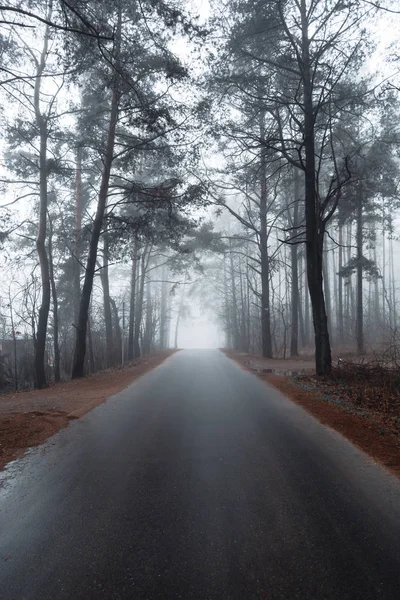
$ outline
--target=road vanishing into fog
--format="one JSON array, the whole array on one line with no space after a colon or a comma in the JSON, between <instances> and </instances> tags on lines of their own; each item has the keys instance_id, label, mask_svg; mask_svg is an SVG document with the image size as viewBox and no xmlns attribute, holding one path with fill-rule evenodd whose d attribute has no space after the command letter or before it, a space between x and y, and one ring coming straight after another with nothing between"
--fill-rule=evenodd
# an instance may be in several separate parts
<instances>
[{"instance_id":1,"label":"road vanishing into fog","mask_svg":"<svg viewBox=\"0 0 400 600\"><path fill-rule=\"evenodd\" d=\"M43 447L32 450L6 473L0 492L0 596L2 600L173 600L275 600L282 599L339 600L400 599L400 483L335 432L323 426L297 406L215 350L179 352L125 390L51 438Z\"/></svg>"}]
</instances>

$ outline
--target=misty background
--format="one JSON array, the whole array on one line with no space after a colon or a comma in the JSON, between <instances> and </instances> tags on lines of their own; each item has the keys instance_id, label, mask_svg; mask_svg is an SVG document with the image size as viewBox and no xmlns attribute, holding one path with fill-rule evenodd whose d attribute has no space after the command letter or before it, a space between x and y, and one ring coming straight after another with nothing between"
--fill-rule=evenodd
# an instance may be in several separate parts
<instances>
[{"instance_id":1,"label":"misty background","mask_svg":"<svg viewBox=\"0 0 400 600\"><path fill-rule=\"evenodd\" d=\"M227 348L272 358L316 357L316 373L327 374L338 356L389 355L388 361L397 361L399 345L399 87L398 10L395 3L274 0L189 2L183 7L173 1L30 1L9 3L0 10L1 94L2 101L0 237L0 386L2 390L47 386L50 382L120 366L167 348Z\"/></svg>"}]
</instances>

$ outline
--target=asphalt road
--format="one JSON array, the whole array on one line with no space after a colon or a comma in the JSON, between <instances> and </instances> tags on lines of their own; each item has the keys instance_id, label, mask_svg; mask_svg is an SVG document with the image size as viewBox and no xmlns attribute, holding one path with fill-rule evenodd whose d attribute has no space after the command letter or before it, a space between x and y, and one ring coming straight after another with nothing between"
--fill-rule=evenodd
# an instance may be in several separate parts
<instances>
[{"instance_id":1,"label":"asphalt road","mask_svg":"<svg viewBox=\"0 0 400 600\"><path fill-rule=\"evenodd\" d=\"M181 351L102 406L80 419L20 460L4 475L0 495L0 600L138 600L151 599L217 600L334 599L341 600L400 599L400 483L340 436L317 422L311 416L217 351Z\"/></svg>"}]
</instances>

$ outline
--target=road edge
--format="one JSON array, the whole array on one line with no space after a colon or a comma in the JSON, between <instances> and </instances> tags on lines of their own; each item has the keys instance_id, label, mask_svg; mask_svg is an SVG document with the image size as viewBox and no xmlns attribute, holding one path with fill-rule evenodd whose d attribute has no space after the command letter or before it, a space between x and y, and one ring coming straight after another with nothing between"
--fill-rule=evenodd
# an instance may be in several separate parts
<instances>
[{"instance_id":1,"label":"road edge","mask_svg":"<svg viewBox=\"0 0 400 600\"><path fill-rule=\"evenodd\" d=\"M252 368L246 363L247 355L223 349L220 349L223 354L241 368L255 375L262 381L273 387L291 401L298 405L324 425L329 427L341 435L376 462L392 475L400 479L400 440L392 433L383 434L381 424L374 422L372 418L362 418L355 414L349 413L321 398L318 391L305 390L296 385L291 377L260 372Z\"/></svg>"}]
</instances>

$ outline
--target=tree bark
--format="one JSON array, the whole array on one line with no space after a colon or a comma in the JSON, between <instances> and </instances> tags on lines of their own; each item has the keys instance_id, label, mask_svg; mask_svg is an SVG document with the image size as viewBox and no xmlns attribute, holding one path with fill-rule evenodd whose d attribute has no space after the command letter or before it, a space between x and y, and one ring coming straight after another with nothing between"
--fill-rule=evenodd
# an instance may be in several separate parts
<instances>
[{"instance_id":1,"label":"tree bark","mask_svg":"<svg viewBox=\"0 0 400 600\"><path fill-rule=\"evenodd\" d=\"M365 350L364 345L364 334L363 311L363 211L361 193L358 198L357 207L357 231L356 235L357 245L357 301L356 324L357 354L360 355L364 354Z\"/></svg>"},{"instance_id":2,"label":"tree bark","mask_svg":"<svg viewBox=\"0 0 400 600\"><path fill-rule=\"evenodd\" d=\"M137 256L138 248L137 240L135 239L133 252L132 256L131 277L130 303L129 314L128 346L128 360L133 360L134 356L134 325L135 317L136 295L137 266L138 260Z\"/></svg>"},{"instance_id":3,"label":"tree bark","mask_svg":"<svg viewBox=\"0 0 400 600\"><path fill-rule=\"evenodd\" d=\"M118 114L120 95L120 80L119 69L115 68L114 73L114 77L110 117L101 183L99 193L96 213L93 224L85 275L80 301L79 316L76 331L76 339L72 375L73 379L84 376L84 366L86 350L87 325L89 308L94 276L99 242L107 200L111 169L113 161L116 127L118 118ZM119 47L121 32L121 11L119 11L118 20L118 25L116 34L117 52L117 64L118 66Z\"/></svg>"},{"instance_id":4,"label":"tree bark","mask_svg":"<svg viewBox=\"0 0 400 600\"><path fill-rule=\"evenodd\" d=\"M40 96L42 76L45 68L48 48L49 32L49 26L46 26L43 47L37 68L34 92L34 106L36 122L39 130L40 138L39 163L39 222L36 243L36 248L39 260L41 277L41 304L39 311L35 347L35 386L39 389L47 386L45 366L45 353L47 329L51 298L49 266L46 248L48 192L47 185L47 142L48 134L46 117L42 114L40 106ZM48 16L52 14L52 0L48 6Z\"/></svg>"},{"instance_id":5,"label":"tree bark","mask_svg":"<svg viewBox=\"0 0 400 600\"><path fill-rule=\"evenodd\" d=\"M112 320L111 305L111 301L109 287L109 272L108 268L109 264L109 258L108 239L107 234L104 234L103 239L103 265L100 271L100 276L102 284L105 327L106 333L106 347L107 367L113 366L115 355Z\"/></svg>"},{"instance_id":6,"label":"tree bark","mask_svg":"<svg viewBox=\"0 0 400 600\"><path fill-rule=\"evenodd\" d=\"M291 256L291 329L290 352L290 356L294 357L298 356L299 316L299 287L298 264L298 248L297 244L293 244L290 246ZM299 222L299 181L297 171L294 174L294 199L293 222L293 234L296 235Z\"/></svg>"},{"instance_id":7,"label":"tree bark","mask_svg":"<svg viewBox=\"0 0 400 600\"><path fill-rule=\"evenodd\" d=\"M260 174L261 180L259 217L260 215L260 229L259 246L261 266L261 326L262 348L262 356L268 358L273 358L271 331L270 291L270 273L268 249L267 216L267 186L266 179L267 175L266 156L266 149L263 144L260 155ZM265 136L264 113L261 114L260 121L260 134L262 140Z\"/></svg>"},{"instance_id":8,"label":"tree bark","mask_svg":"<svg viewBox=\"0 0 400 600\"><path fill-rule=\"evenodd\" d=\"M178 338L180 321L183 309L184 304L185 292L185 287L187 279L187 275L185 273L185 276L184 283L182 287L179 305L175 329L174 344L174 348L177 349L178 347Z\"/></svg>"},{"instance_id":9,"label":"tree bark","mask_svg":"<svg viewBox=\"0 0 400 600\"><path fill-rule=\"evenodd\" d=\"M115 355L118 356L121 352L121 360L118 362L123 363L122 358L123 354L122 349L122 342L123 344L122 333L119 318L117 306L115 300L109 295L109 300L112 312L114 324L115 324ZM117 364L117 362L113 357L112 364Z\"/></svg>"},{"instance_id":10,"label":"tree bark","mask_svg":"<svg viewBox=\"0 0 400 600\"><path fill-rule=\"evenodd\" d=\"M344 342L344 321L343 298L343 278L339 274L338 281L338 325L339 343L342 345ZM339 231L339 261L338 270L340 274L343 267L343 225L339 214L339 225L338 223Z\"/></svg>"},{"instance_id":11,"label":"tree bark","mask_svg":"<svg viewBox=\"0 0 400 600\"><path fill-rule=\"evenodd\" d=\"M230 238L229 243L229 251L230 267L231 289L232 300L231 307L231 313L232 335L233 349L238 351L239 347L238 338L239 338L238 321L237 301L235 277L232 247L232 241Z\"/></svg>"},{"instance_id":12,"label":"tree bark","mask_svg":"<svg viewBox=\"0 0 400 600\"><path fill-rule=\"evenodd\" d=\"M135 311L134 341L134 358L140 358L141 354L140 343L140 332L143 313L144 291L145 286L146 268L146 263L148 260L147 251L145 247L140 261L141 267L139 292L137 297Z\"/></svg>"},{"instance_id":13,"label":"tree bark","mask_svg":"<svg viewBox=\"0 0 400 600\"><path fill-rule=\"evenodd\" d=\"M332 317L331 319L332 311L331 296L329 276L329 260L328 247L323 253L323 264L322 262L323 270L324 296L325 296L326 308L327 313L328 329L331 337L332 333Z\"/></svg>"},{"instance_id":14,"label":"tree bark","mask_svg":"<svg viewBox=\"0 0 400 600\"><path fill-rule=\"evenodd\" d=\"M48 247L49 267L49 274L51 285L51 289L53 304L53 338L54 360L54 378L55 382L60 382L61 378L60 371L60 358L59 335L58 301L57 291L54 274L54 268L52 246L52 235L53 233L51 220L49 217L50 231Z\"/></svg>"},{"instance_id":15,"label":"tree bark","mask_svg":"<svg viewBox=\"0 0 400 600\"><path fill-rule=\"evenodd\" d=\"M90 313L89 309L88 322L87 332L88 346L88 354L89 372L94 374L95 370L95 362L93 344L92 329Z\"/></svg>"},{"instance_id":16,"label":"tree bark","mask_svg":"<svg viewBox=\"0 0 400 600\"><path fill-rule=\"evenodd\" d=\"M168 289L167 276L168 278L167 266L163 263L161 271L161 289L160 312L160 347L163 351L167 346L167 313Z\"/></svg>"},{"instance_id":17,"label":"tree bark","mask_svg":"<svg viewBox=\"0 0 400 600\"><path fill-rule=\"evenodd\" d=\"M146 285L146 306L145 329L145 333L143 341L143 354L150 354L154 341L153 311L152 301L151 294L151 281L149 280Z\"/></svg>"},{"instance_id":18,"label":"tree bark","mask_svg":"<svg viewBox=\"0 0 400 600\"><path fill-rule=\"evenodd\" d=\"M81 250L82 210L82 148L78 145L76 152L76 165L75 188L75 232L74 257L74 267L73 271L74 283L74 318L75 324L78 322L79 314L80 292L81 258Z\"/></svg>"},{"instance_id":19,"label":"tree bark","mask_svg":"<svg viewBox=\"0 0 400 600\"><path fill-rule=\"evenodd\" d=\"M302 71L304 102L304 135L305 163L304 167L305 177L305 205L306 239L307 277L312 307L315 342L315 355L316 371L318 375L327 375L331 373L332 363L328 326L323 287L323 272L322 268L324 233L324 224L320 215L317 193L317 189L315 157L315 144L313 88L309 47L306 0L301 0L302 50Z\"/></svg>"}]
</instances>

